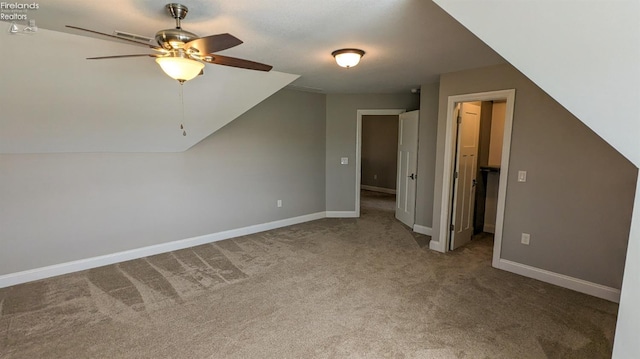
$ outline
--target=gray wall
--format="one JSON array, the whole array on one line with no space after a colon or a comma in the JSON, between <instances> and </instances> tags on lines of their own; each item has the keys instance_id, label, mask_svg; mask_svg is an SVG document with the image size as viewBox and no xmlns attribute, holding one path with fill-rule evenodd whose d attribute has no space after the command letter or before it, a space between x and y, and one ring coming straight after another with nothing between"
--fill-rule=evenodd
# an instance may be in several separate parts
<instances>
[{"instance_id":1,"label":"gray wall","mask_svg":"<svg viewBox=\"0 0 640 359\"><path fill-rule=\"evenodd\" d=\"M481 113L478 148L478 173L481 166L487 166L489 162L489 156L491 140L491 133L493 110L493 101L483 101L481 104ZM480 176L479 172L478 176Z\"/></svg>"},{"instance_id":2,"label":"gray wall","mask_svg":"<svg viewBox=\"0 0 640 359\"><path fill-rule=\"evenodd\" d=\"M62 154L0 155L0 234L2 249L0 253L0 275L85 258L172 241L318 212L325 211L325 95L284 90L277 93L184 153L126 154L96 154L86 153ZM277 199L283 199L283 208L276 208Z\"/></svg>"},{"instance_id":3,"label":"gray wall","mask_svg":"<svg viewBox=\"0 0 640 359\"><path fill-rule=\"evenodd\" d=\"M331 94L327 95L326 120L326 207L327 211L355 211L355 189L356 173L355 166L357 109L399 109L414 110L419 108L419 97L408 92L407 94ZM349 157L349 165L340 165L340 157Z\"/></svg>"},{"instance_id":4,"label":"gray wall","mask_svg":"<svg viewBox=\"0 0 640 359\"><path fill-rule=\"evenodd\" d=\"M628 161L565 109L509 64L492 67L441 75L438 143L443 145L448 96L460 94L516 88L516 95L503 236L502 258L524 264L615 288L620 288L628 239L638 169ZM531 246L520 245L521 232L531 233ZM516 182L518 169L528 171L526 184ZM441 194L441 180L436 180L436 202ZM438 221L440 203L436 203L434 223ZM438 157L437 172L442 171L443 161Z\"/></svg>"},{"instance_id":5,"label":"gray wall","mask_svg":"<svg viewBox=\"0 0 640 359\"><path fill-rule=\"evenodd\" d=\"M492 115L493 102L484 100L481 104L478 147L477 168L476 178L477 182L475 196L474 229L474 233L483 232L485 225L485 207L487 199L487 185L489 174L481 170L481 166L487 166L488 162L491 137Z\"/></svg>"},{"instance_id":6,"label":"gray wall","mask_svg":"<svg viewBox=\"0 0 640 359\"><path fill-rule=\"evenodd\" d=\"M439 83L425 84L421 86L420 104L418 164L417 173L416 212L415 224L432 228L434 192L435 169L436 157L435 159L438 121Z\"/></svg>"},{"instance_id":7,"label":"gray wall","mask_svg":"<svg viewBox=\"0 0 640 359\"><path fill-rule=\"evenodd\" d=\"M361 184L364 185L389 189L396 189L396 184L398 141L398 126L399 120L397 115L364 115L362 119L361 171Z\"/></svg>"}]
</instances>

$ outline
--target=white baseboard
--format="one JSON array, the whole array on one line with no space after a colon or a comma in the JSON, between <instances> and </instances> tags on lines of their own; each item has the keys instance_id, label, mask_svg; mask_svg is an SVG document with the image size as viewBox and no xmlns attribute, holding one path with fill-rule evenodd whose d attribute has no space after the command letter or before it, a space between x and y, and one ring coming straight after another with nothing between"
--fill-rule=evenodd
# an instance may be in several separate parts
<instances>
[{"instance_id":1,"label":"white baseboard","mask_svg":"<svg viewBox=\"0 0 640 359\"><path fill-rule=\"evenodd\" d=\"M433 238L432 239L429 243L429 249L443 253L445 253L446 252L444 247L443 244L438 241L434 241Z\"/></svg>"},{"instance_id":2,"label":"white baseboard","mask_svg":"<svg viewBox=\"0 0 640 359\"><path fill-rule=\"evenodd\" d=\"M431 227L428 227L420 225L414 224L413 229L414 232L430 236L432 236L432 232L433 232Z\"/></svg>"},{"instance_id":3,"label":"white baseboard","mask_svg":"<svg viewBox=\"0 0 640 359\"><path fill-rule=\"evenodd\" d=\"M373 186L365 185L361 185L361 189L366 190L377 192L392 194L396 194L396 190L387 188Z\"/></svg>"},{"instance_id":4,"label":"white baseboard","mask_svg":"<svg viewBox=\"0 0 640 359\"><path fill-rule=\"evenodd\" d=\"M503 259L500 259L495 267L500 269L545 282L576 291L597 297L617 303L619 303L621 290L617 289L560 274L518 263Z\"/></svg>"},{"instance_id":5,"label":"white baseboard","mask_svg":"<svg viewBox=\"0 0 640 359\"><path fill-rule=\"evenodd\" d=\"M326 213L326 217L329 218L358 218L359 216L357 212L355 211L327 211Z\"/></svg>"},{"instance_id":6,"label":"white baseboard","mask_svg":"<svg viewBox=\"0 0 640 359\"><path fill-rule=\"evenodd\" d=\"M222 240L256 233L310 221L325 218L327 215L325 211L311 214L230 230L150 246L89 258L54 265L8 274L0 276L0 288L70 273L140 258L214 242Z\"/></svg>"},{"instance_id":7,"label":"white baseboard","mask_svg":"<svg viewBox=\"0 0 640 359\"><path fill-rule=\"evenodd\" d=\"M495 225L489 224L484 224L483 228L483 232L495 234Z\"/></svg>"}]
</instances>

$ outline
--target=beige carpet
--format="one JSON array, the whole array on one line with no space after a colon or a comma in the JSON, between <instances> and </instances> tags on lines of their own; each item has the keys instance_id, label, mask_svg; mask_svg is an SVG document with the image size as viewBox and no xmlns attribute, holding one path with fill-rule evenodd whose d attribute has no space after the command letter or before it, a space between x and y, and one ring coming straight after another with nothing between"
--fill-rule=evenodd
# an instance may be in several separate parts
<instances>
[{"instance_id":1,"label":"beige carpet","mask_svg":"<svg viewBox=\"0 0 640 359\"><path fill-rule=\"evenodd\" d=\"M36 282L0 289L0 358L12 358L606 358L610 357L617 310L616 304L491 268L491 237L480 238L459 251L445 255L426 250L427 237L415 235L393 218L393 197L364 191L361 219L326 219Z\"/></svg>"}]
</instances>

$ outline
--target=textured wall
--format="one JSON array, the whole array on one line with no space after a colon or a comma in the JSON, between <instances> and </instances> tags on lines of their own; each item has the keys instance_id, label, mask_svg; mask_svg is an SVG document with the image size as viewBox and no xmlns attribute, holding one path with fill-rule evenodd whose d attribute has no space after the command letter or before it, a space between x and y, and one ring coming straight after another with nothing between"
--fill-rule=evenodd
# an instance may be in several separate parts
<instances>
[{"instance_id":1,"label":"textured wall","mask_svg":"<svg viewBox=\"0 0 640 359\"><path fill-rule=\"evenodd\" d=\"M0 234L0 275L90 257L213 233L220 231L325 211L325 95L284 90L277 93L186 152L145 154L137 153L0 155ZM283 200L283 208L276 208L277 199Z\"/></svg>"}]
</instances>

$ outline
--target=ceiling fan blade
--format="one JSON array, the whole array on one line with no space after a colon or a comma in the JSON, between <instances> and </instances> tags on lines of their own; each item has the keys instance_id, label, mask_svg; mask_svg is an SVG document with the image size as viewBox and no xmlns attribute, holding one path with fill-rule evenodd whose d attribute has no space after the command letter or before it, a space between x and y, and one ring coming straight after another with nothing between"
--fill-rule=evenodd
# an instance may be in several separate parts
<instances>
[{"instance_id":1,"label":"ceiling fan blade","mask_svg":"<svg viewBox=\"0 0 640 359\"><path fill-rule=\"evenodd\" d=\"M140 57L159 57L162 55L148 54L134 54L130 55L118 55L110 56L96 57L86 58L89 60L106 59L121 58Z\"/></svg>"},{"instance_id":2,"label":"ceiling fan blade","mask_svg":"<svg viewBox=\"0 0 640 359\"><path fill-rule=\"evenodd\" d=\"M209 63L228 66L240 68L247 69L269 72L272 68L272 66L260 63L242 59L231 57L219 55L209 55L201 59Z\"/></svg>"},{"instance_id":3,"label":"ceiling fan blade","mask_svg":"<svg viewBox=\"0 0 640 359\"><path fill-rule=\"evenodd\" d=\"M162 50L162 48L158 46L151 45L151 44L133 40L124 38L117 36L92 30L78 27L69 25L64 25L68 28L84 31L91 33L100 35L116 39L141 46L143 46L159 50Z\"/></svg>"},{"instance_id":4,"label":"ceiling fan blade","mask_svg":"<svg viewBox=\"0 0 640 359\"><path fill-rule=\"evenodd\" d=\"M225 34L220 34L207 36L196 39L191 41L187 43L182 47L185 49L194 48L198 50L201 55L209 54L231 48L239 45L243 43L242 41L234 36L227 33L223 33Z\"/></svg>"}]
</instances>

